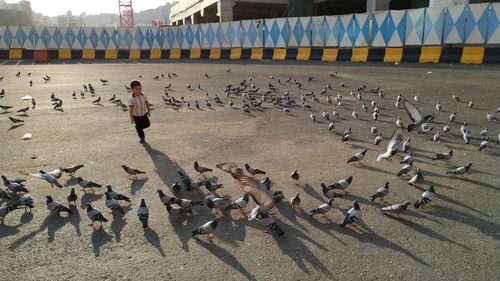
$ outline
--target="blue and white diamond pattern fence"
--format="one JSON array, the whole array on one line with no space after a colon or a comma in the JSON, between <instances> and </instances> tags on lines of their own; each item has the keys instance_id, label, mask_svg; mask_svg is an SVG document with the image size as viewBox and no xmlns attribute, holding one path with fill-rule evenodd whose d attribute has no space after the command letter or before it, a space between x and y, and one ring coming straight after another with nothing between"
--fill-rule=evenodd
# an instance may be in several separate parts
<instances>
[{"instance_id":1,"label":"blue and white diamond pattern fence","mask_svg":"<svg viewBox=\"0 0 500 281\"><path fill-rule=\"evenodd\" d=\"M311 23L311 17L294 17L292 18L287 18L288 24L291 30L290 38L287 47L311 47L311 34L312 30Z\"/></svg>"},{"instance_id":2,"label":"blue and white diamond pattern fence","mask_svg":"<svg viewBox=\"0 0 500 281\"><path fill-rule=\"evenodd\" d=\"M275 19L265 19L264 36L265 47L270 48L284 48L286 47L291 35L291 31L286 18L279 18Z\"/></svg>"},{"instance_id":3,"label":"blue and white diamond pattern fence","mask_svg":"<svg viewBox=\"0 0 500 281\"><path fill-rule=\"evenodd\" d=\"M25 44L25 48L32 49L34 49L39 40L40 40L39 35L35 28L36 27L30 27L28 34L27 42ZM1 40L0 41L0 46L1 44ZM1 38L1 34L0 37Z\"/></svg>"},{"instance_id":4,"label":"blue and white diamond pattern fence","mask_svg":"<svg viewBox=\"0 0 500 281\"><path fill-rule=\"evenodd\" d=\"M353 39L354 19L354 15L341 15L343 16L339 16L339 43L340 47L353 47L354 43Z\"/></svg>"},{"instance_id":5,"label":"blue and white diamond pattern fence","mask_svg":"<svg viewBox=\"0 0 500 281\"><path fill-rule=\"evenodd\" d=\"M424 36L423 45L441 45L442 42L444 22L444 8L427 8L425 15L424 32Z\"/></svg>"},{"instance_id":6,"label":"blue and white diamond pattern fence","mask_svg":"<svg viewBox=\"0 0 500 281\"><path fill-rule=\"evenodd\" d=\"M488 29L487 44L500 44L500 3L492 3L491 8L491 10L489 20Z\"/></svg>"},{"instance_id":7,"label":"blue and white diamond pattern fence","mask_svg":"<svg viewBox=\"0 0 500 281\"><path fill-rule=\"evenodd\" d=\"M481 3L483 4L467 5L466 7L467 11L465 41L466 44L485 44L487 37L488 26L490 11L490 3Z\"/></svg>"},{"instance_id":8,"label":"blue and white diamond pattern fence","mask_svg":"<svg viewBox=\"0 0 500 281\"><path fill-rule=\"evenodd\" d=\"M383 34L386 34L386 19L390 16L389 11L380 11L375 13L373 19L372 23L371 38L371 45L374 47L386 47L387 43Z\"/></svg>"},{"instance_id":9,"label":"blue and white diamond pattern fence","mask_svg":"<svg viewBox=\"0 0 500 281\"><path fill-rule=\"evenodd\" d=\"M387 44L388 47L402 47L405 41L406 27L406 10L392 10L394 11L390 11L390 15L395 27L395 30L392 34L392 36L388 36L389 40Z\"/></svg>"},{"instance_id":10,"label":"blue and white diamond pattern fence","mask_svg":"<svg viewBox=\"0 0 500 281\"><path fill-rule=\"evenodd\" d=\"M194 34L194 33L191 28L193 26L189 25L183 25L185 26L181 26L178 28L182 31L179 33L178 32L178 36L183 36L183 39L178 39L181 47L181 49L187 50L191 49L194 41L195 41Z\"/></svg>"},{"instance_id":11,"label":"blue and white diamond pattern fence","mask_svg":"<svg viewBox=\"0 0 500 281\"><path fill-rule=\"evenodd\" d=\"M241 25L239 21L234 21L236 22L227 22L221 23L221 27L223 36L222 48L237 48L241 47L241 42L237 36L238 32L241 33Z\"/></svg>"},{"instance_id":12,"label":"blue and white diamond pattern fence","mask_svg":"<svg viewBox=\"0 0 500 281\"><path fill-rule=\"evenodd\" d=\"M418 45L422 45L423 35L424 29L425 13L425 9L424 8L420 9L407 10L406 19L406 24L405 45L407 46Z\"/></svg>"},{"instance_id":13,"label":"blue and white diamond pattern fence","mask_svg":"<svg viewBox=\"0 0 500 281\"><path fill-rule=\"evenodd\" d=\"M369 38L369 29L370 23L369 18L367 14L354 14L353 31L353 38L354 46L357 47L366 47L368 46Z\"/></svg>"},{"instance_id":14,"label":"blue and white diamond pattern fence","mask_svg":"<svg viewBox=\"0 0 500 281\"><path fill-rule=\"evenodd\" d=\"M20 26L17 31L15 36L17 45L21 48L22 48L27 40L27 35L24 30L22 26Z\"/></svg>"},{"instance_id":15,"label":"blue and white diamond pattern fence","mask_svg":"<svg viewBox=\"0 0 500 281\"><path fill-rule=\"evenodd\" d=\"M325 16L324 28L325 44L326 47L338 47L339 45L339 37L340 23L339 16Z\"/></svg>"},{"instance_id":16,"label":"blue and white diamond pattern fence","mask_svg":"<svg viewBox=\"0 0 500 281\"><path fill-rule=\"evenodd\" d=\"M241 20L242 46L244 48L262 48L264 45L264 20Z\"/></svg>"},{"instance_id":17,"label":"blue and white diamond pattern fence","mask_svg":"<svg viewBox=\"0 0 500 281\"><path fill-rule=\"evenodd\" d=\"M465 42L465 34L466 14L465 5L459 5L455 6L451 6L446 8L444 25L443 37L444 44L461 44Z\"/></svg>"},{"instance_id":18,"label":"blue and white diamond pattern fence","mask_svg":"<svg viewBox=\"0 0 500 281\"><path fill-rule=\"evenodd\" d=\"M311 17L311 46L314 47L324 47L325 45L325 17L323 16L319 16L315 17Z\"/></svg>"}]
</instances>

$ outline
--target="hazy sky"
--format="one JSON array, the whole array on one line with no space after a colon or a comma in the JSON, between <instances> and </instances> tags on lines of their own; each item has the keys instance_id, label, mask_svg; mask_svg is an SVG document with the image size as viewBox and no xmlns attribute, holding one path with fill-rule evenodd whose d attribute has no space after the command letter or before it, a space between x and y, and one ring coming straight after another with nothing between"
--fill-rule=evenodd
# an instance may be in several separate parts
<instances>
[{"instance_id":1,"label":"hazy sky","mask_svg":"<svg viewBox=\"0 0 500 281\"><path fill-rule=\"evenodd\" d=\"M42 13L49 16L53 16L65 14L69 10L73 11L74 16L84 12L88 14L111 13L118 14L118 0L30 0L31 6L34 12ZM172 0L133 0L133 9L137 12L157 7L163 5L167 2L175 2ZM6 0L7 3L16 3L20 0Z\"/></svg>"}]
</instances>

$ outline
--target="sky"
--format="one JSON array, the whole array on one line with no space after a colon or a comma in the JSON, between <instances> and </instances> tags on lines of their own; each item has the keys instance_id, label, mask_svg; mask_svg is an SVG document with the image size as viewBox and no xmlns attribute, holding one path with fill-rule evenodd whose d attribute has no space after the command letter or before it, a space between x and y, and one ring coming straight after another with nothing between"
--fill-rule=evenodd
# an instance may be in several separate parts
<instances>
[{"instance_id":1,"label":"sky","mask_svg":"<svg viewBox=\"0 0 500 281\"><path fill-rule=\"evenodd\" d=\"M31 5L33 12L41 13L48 16L55 16L65 14L70 9L74 15L78 15L84 12L87 14L112 13L118 14L119 9L118 6L118 0L30 0ZM163 5L167 2L175 2L172 0L133 0L133 8L136 13L144 10L155 8ZM7 3L16 3L20 0L6 0Z\"/></svg>"}]
</instances>

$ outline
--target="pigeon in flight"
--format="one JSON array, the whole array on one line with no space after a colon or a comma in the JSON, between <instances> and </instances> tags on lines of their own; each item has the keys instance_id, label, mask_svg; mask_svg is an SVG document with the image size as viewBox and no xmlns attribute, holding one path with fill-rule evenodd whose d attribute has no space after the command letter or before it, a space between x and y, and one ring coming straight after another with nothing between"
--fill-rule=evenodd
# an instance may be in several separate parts
<instances>
[{"instance_id":1,"label":"pigeon in flight","mask_svg":"<svg viewBox=\"0 0 500 281\"><path fill-rule=\"evenodd\" d=\"M55 186L61 188L63 187L52 174L47 173L42 170L40 170L38 174L31 174L31 175L44 180L51 184L51 187Z\"/></svg>"},{"instance_id":2,"label":"pigeon in flight","mask_svg":"<svg viewBox=\"0 0 500 281\"><path fill-rule=\"evenodd\" d=\"M102 214L98 209L92 207L91 204L87 203L86 205L87 209L87 215L91 221L92 222L88 225L93 227L95 222L100 222L100 228L102 228L102 223L108 221Z\"/></svg>"},{"instance_id":3,"label":"pigeon in flight","mask_svg":"<svg viewBox=\"0 0 500 281\"><path fill-rule=\"evenodd\" d=\"M386 152L382 154L379 154L376 160L377 161L381 161L382 159L386 159L388 160L398 152L398 147L399 147L402 140L402 130L399 128L394 131L394 132L388 145L387 148Z\"/></svg>"},{"instance_id":4,"label":"pigeon in flight","mask_svg":"<svg viewBox=\"0 0 500 281\"><path fill-rule=\"evenodd\" d=\"M434 199L436 195L435 193L435 189L433 185L431 185L428 190L425 191L418 200L414 203L414 207L417 209L422 206L429 203Z\"/></svg>"}]
</instances>

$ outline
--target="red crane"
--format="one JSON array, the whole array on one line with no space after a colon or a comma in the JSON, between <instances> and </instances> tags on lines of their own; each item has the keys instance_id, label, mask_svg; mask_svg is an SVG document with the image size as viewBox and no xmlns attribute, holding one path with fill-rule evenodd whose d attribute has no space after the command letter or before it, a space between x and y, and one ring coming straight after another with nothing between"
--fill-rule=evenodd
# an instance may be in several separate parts
<instances>
[{"instance_id":1,"label":"red crane","mask_svg":"<svg viewBox=\"0 0 500 281\"><path fill-rule=\"evenodd\" d=\"M134 17L132 5L132 0L118 0L119 4L119 8L120 26L123 27L134 27Z\"/></svg>"}]
</instances>

